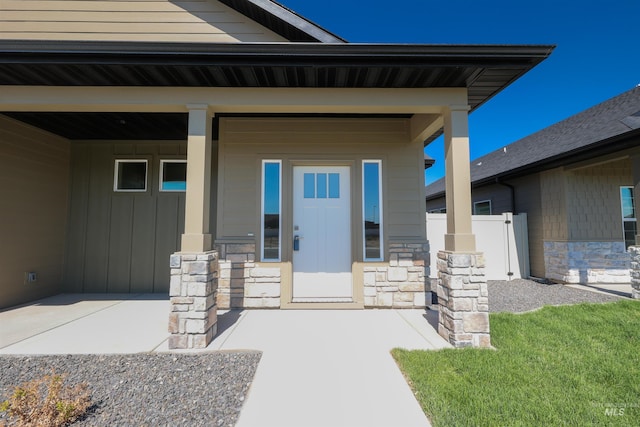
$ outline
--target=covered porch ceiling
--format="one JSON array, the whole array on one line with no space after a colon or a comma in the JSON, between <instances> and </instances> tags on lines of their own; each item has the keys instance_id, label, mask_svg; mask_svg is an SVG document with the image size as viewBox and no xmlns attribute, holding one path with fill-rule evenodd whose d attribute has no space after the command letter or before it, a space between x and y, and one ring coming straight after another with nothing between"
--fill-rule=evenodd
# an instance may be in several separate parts
<instances>
[{"instance_id":1,"label":"covered porch ceiling","mask_svg":"<svg viewBox=\"0 0 640 427\"><path fill-rule=\"evenodd\" d=\"M467 95L466 103L473 111L550 55L554 47L547 45L411 45L294 43L274 44L133 43L126 42L0 41L0 86L14 90L27 87L62 87L75 89L86 88L193 88L284 89L328 90L333 96L364 89L371 90L371 101L375 104L377 92L387 103L391 89L406 93L408 88L424 94L426 89L465 88ZM71 139L141 139L171 139L186 134L186 115L173 111L109 111L106 106L98 111L75 110L11 109L13 98L0 94L0 112L43 129ZM317 111L293 105L275 112L237 110L245 114L306 114L337 115L379 114L385 117L406 117L426 111L389 108L344 109L327 107ZM429 143L442 132L437 128L424 142ZM235 114L232 107L224 113Z\"/></svg>"}]
</instances>

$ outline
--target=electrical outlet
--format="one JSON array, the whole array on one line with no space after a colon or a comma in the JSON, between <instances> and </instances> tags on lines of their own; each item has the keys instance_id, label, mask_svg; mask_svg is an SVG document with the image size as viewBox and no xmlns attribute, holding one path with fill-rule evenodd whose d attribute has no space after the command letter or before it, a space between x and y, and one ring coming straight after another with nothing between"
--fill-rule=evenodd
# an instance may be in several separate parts
<instances>
[{"instance_id":1,"label":"electrical outlet","mask_svg":"<svg viewBox=\"0 0 640 427\"><path fill-rule=\"evenodd\" d=\"M28 283L32 283L36 281L37 279L37 273L35 272L30 272L26 273Z\"/></svg>"}]
</instances>

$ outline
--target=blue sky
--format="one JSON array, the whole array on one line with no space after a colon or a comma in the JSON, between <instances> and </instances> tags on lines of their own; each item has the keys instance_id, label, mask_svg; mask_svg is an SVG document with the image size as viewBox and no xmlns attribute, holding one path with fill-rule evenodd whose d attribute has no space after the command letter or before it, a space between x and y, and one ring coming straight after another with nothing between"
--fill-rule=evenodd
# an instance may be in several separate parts
<instances>
[{"instance_id":1,"label":"blue sky","mask_svg":"<svg viewBox=\"0 0 640 427\"><path fill-rule=\"evenodd\" d=\"M558 46L549 58L470 115L470 142L472 159L497 149L634 87L640 83L640 0L461 0L457 1L427 0L278 0L284 5L351 42L358 43L493 44L554 44ZM443 143L441 137L426 148L426 153L435 158L437 163L426 172L426 182L430 183L444 175Z\"/></svg>"}]
</instances>

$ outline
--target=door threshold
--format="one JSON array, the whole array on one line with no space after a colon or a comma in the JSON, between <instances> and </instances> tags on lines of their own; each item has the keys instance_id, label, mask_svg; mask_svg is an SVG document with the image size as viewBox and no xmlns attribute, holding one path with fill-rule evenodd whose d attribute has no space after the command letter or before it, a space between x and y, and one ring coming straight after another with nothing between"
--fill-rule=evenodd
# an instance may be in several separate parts
<instances>
[{"instance_id":1,"label":"door threshold","mask_svg":"<svg viewBox=\"0 0 640 427\"><path fill-rule=\"evenodd\" d=\"M316 301L312 302L299 302L297 299L293 301L281 304L281 309L364 309L364 304L360 302L356 302L352 301L348 302L320 302Z\"/></svg>"},{"instance_id":2,"label":"door threshold","mask_svg":"<svg viewBox=\"0 0 640 427\"><path fill-rule=\"evenodd\" d=\"M353 302L353 297L312 297L302 298L298 297L298 298L294 297L292 300L292 303L345 303L345 302L349 303Z\"/></svg>"}]
</instances>

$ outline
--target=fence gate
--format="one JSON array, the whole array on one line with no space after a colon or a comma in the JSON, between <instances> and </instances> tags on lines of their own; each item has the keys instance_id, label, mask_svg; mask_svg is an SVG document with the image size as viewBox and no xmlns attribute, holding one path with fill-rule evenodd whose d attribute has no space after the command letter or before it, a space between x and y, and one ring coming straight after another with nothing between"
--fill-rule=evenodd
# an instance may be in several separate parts
<instances>
[{"instance_id":1,"label":"fence gate","mask_svg":"<svg viewBox=\"0 0 640 427\"><path fill-rule=\"evenodd\" d=\"M510 280L514 278L526 278L530 275L528 242L527 215L523 214L514 215L510 212L499 215L472 215L472 230L476 237L476 246L478 251L484 253L486 264L485 276L487 280ZM437 252L444 249L444 236L446 232L446 214L427 213L427 235L430 245L430 257L431 261L430 278L437 278Z\"/></svg>"}]
</instances>

